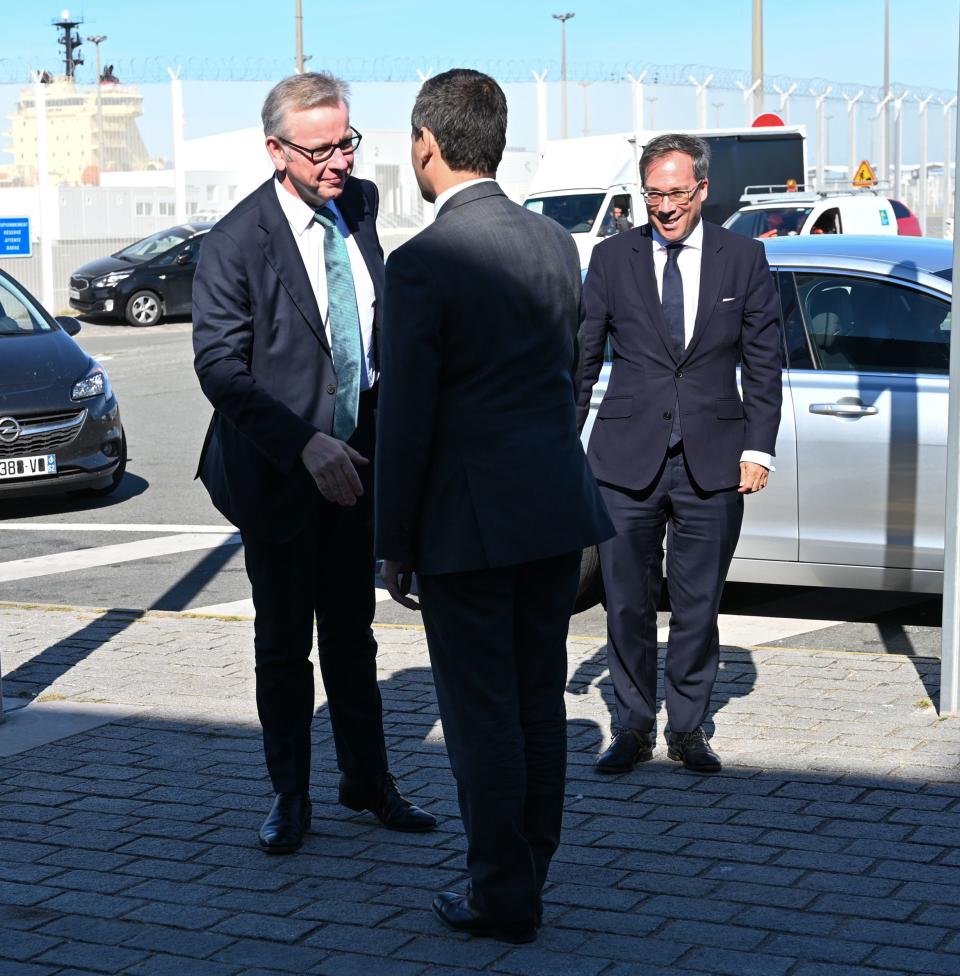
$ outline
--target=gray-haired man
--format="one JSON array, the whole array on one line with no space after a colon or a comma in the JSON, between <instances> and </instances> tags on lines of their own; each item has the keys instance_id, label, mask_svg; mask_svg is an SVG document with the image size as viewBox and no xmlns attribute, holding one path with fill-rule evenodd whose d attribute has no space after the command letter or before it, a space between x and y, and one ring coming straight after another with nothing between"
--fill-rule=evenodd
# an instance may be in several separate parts
<instances>
[{"instance_id":1,"label":"gray-haired man","mask_svg":"<svg viewBox=\"0 0 960 976\"><path fill-rule=\"evenodd\" d=\"M277 797L258 838L268 853L288 853L298 849L310 824L310 728L315 703L310 649L316 622L320 664L341 777L339 801L353 810L369 809L388 828L415 831L433 829L436 820L403 798L388 771L372 629L375 606L372 537L372 469L378 372L377 338L384 277L382 252L375 227L379 198L374 184L350 176L360 135L350 124L347 85L327 74L310 73L283 79L267 96L262 113L267 148L276 174L218 222L205 239L193 289L195 367L203 390L215 409L198 472L216 507L241 530L255 609L256 690L268 769Z\"/></svg>"}]
</instances>

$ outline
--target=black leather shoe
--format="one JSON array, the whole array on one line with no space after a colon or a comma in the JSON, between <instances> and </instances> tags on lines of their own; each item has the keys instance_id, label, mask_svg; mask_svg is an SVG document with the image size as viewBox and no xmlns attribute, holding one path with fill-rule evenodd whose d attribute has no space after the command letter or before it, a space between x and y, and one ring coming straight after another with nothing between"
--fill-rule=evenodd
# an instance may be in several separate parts
<instances>
[{"instance_id":1,"label":"black leather shoe","mask_svg":"<svg viewBox=\"0 0 960 976\"><path fill-rule=\"evenodd\" d=\"M719 772L722 767L720 758L710 745L702 726L690 732L668 734L668 756L671 760L682 761L685 767L691 771L703 773Z\"/></svg>"},{"instance_id":2,"label":"black leather shoe","mask_svg":"<svg viewBox=\"0 0 960 976\"><path fill-rule=\"evenodd\" d=\"M311 801L306 793L279 793L267 818L259 831L259 844L268 854L287 854L295 852L302 846L304 834L310 829L312 812Z\"/></svg>"},{"instance_id":3,"label":"black leather shoe","mask_svg":"<svg viewBox=\"0 0 960 976\"><path fill-rule=\"evenodd\" d=\"M653 758L653 736L649 733L644 733L631 729L622 729L616 733L610 745L598 758L595 764L595 771L604 774L619 774L631 771L637 763L649 761Z\"/></svg>"},{"instance_id":4,"label":"black leather shoe","mask_svg":"<svg viewBox=\"0 0 960 976\"><path fill-rule=\"evenodd\" d=\"M533 942L536 937L536 928L503 924L485 917L474 908L468 897L452 892L442 892L437 895L432 904L433 911L442 922L453 931L465 933L472 936L493 938L498 941L514 944L523 944Z\"/></svg>"},{"instance_id":5,"label":"black leather shoe","mask_svg":"<svg viewBox=\"0 0 960 976\"><path fill-rule=\"evenodd\" d=\"M377 817L381 824L389 829L406 832L427 832L436 828L437 822L435 817L416 806L400 794L396 781L392 775L387 773L382 783L378 787L359 786L349 781L345 776L340 778L339 803L355 811L369 810Z\"/></svg>"}]
</instances>

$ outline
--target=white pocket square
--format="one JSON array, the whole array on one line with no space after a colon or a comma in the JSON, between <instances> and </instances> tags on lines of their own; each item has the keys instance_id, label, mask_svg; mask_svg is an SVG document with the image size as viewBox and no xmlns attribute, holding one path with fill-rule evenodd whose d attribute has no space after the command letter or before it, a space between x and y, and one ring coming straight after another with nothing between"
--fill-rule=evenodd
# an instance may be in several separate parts
<instances>
[{"instance_id":1,"label":"white pocket square","mask_svg":"<svg viewBox=\"0 0 960 976\"><path fill-rule=\"evenodd\" d=\"M722 298L721 302L728 302L736 300L736 296L732 296L734 297Z\"/></svg>"}]
</instances>

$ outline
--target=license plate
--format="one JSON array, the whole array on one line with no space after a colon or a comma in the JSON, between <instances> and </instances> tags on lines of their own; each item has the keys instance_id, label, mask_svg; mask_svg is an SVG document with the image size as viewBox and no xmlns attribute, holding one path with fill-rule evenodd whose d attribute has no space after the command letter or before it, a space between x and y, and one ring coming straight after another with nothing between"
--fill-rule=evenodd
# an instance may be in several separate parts
<instances>
[{"instance_id":1,"label":"license plate","mask_svg":"<svg viewBox=\"0 0 960 976\"><path fill-rule=\"evenodd\" d=\"M0 480L29 477L56 475L57 469L56 454L42 455L8 459L0 459Z\"/></svg>"},{"instance_id":2,"label":"license plate","mask_svg":"<svg viewBox=\"0 0 960 976\"><path fill-rule=\"evenodd\" d=\"M80 296L79 290L73 288L69 288L69 294L70 298L79 300Z\"/></svg>"}]
</instances>

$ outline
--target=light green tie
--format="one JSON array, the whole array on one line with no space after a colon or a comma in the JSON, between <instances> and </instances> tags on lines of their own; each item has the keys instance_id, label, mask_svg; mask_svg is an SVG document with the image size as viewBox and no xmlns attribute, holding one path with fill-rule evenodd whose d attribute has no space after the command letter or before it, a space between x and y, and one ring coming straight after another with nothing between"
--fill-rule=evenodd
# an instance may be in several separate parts
<instances>
[{"instance_id":1,"label":"light green tie","mask_svg":"<svg viewBox=\"0 0 960 976\"><path fill-rule=\"evenodd\" d=\"M358 414L362 350L361 335L355 287L346 243L338 229L336 216L327 206L316 211L316 217L324 230L324 259L326 275L332 352L337 379L333 433L338 439L347 440L356 430Z\"/></svg>"}]
</instances>

